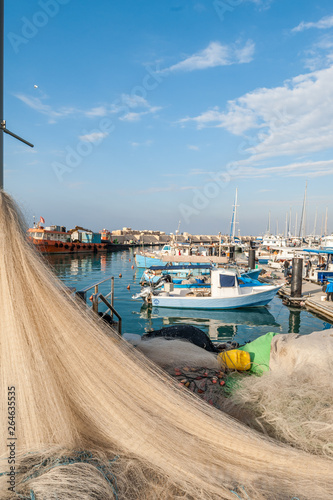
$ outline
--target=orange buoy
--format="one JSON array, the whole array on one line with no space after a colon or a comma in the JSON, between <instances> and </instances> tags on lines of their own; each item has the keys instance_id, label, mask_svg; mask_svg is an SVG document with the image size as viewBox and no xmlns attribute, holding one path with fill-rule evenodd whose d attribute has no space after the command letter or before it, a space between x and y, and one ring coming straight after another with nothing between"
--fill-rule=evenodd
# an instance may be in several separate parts
<instances>
[{"instance_id":1,"label":"orange buoy","mask_svg":"<svg viewBox=\"0 0 333 500\"><path fill-rule=\"evenodd\" d=\"M134 265L133 266L132 264L131 269L134 269Z\"/></svg>"},{"instance_id":2,"label":"orange buoy","mask_svg":"<svg viewBox=\"0 0 333 500\"><path fill-rule=\"evenodd\" d=\"M131 262L131 259L129 259L129 262Z\"/></svg>"},{"instance_id":3,"label":"orange buoy","mask_svg":"<svg viewBox=\"0 0 333 500\"><path fill-rule=\"evenodd\" d=\"M119 275L120 279L122 276L121 272Z\"/></svg>"},{"instance_id":4,"label":"orange buoy","mask_svg":"<svg viewBox=\"0 0 333 500\"><path fill-rule=\"evenodd\" d=\"M92 294L89 298L89 299L92 303L93 299L93 295Z\"/></svg>"},{"instance_id":5,"label":"orange buoy","mask_svg":"<svg viewBox=\"0 0 333 500\"><path fill-rule=\"evenodd\" d=\"M128 284L127 289L130 290L130 285L129 286Z\"/></svg>"}]
</instances>

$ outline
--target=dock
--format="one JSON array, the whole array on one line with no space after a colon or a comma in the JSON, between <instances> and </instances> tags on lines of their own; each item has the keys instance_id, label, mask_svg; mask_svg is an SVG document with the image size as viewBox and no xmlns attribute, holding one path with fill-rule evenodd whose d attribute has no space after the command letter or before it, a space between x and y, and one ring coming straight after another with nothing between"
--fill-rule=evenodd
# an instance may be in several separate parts
<instances>
[{"instance_id":1,"label":"dock","mask_svg":"<svg viewBox=\"0 0 333 500\"><path fill-rule=\"evenodd\" d=\"M326 294L322 292L308 298L305 302L305 307L308 311L316 314L320 316L330 322L333 322L333 301L322 301L322 296Z\"/></svg>"},{"instance_id":2,"label":"dock","mask_svg":"<svg viewBox=\"0 0 333 500\"><path fill-rule=\"evenodd\" d=\"M307 309L308 311L317 315L329 322L333 322L333 301L326 301L326 294L322 289L322 285L303 279L302 284L302 293L301 297L291 297L291 289L290 285L286 284L279 290L278 294L281 298L284 305L294 307ZM277 276L281 281L283 278L283 273L279 271L273 270L273 274ZM268 270L267 266L263 266Z\"/></svg>"}]
</instances>

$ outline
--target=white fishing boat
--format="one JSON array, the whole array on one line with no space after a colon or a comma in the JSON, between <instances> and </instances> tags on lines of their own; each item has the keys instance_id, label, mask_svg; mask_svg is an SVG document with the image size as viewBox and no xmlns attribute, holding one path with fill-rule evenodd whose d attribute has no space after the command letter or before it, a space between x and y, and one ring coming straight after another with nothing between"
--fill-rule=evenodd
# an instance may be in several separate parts
<instances>
[{"instance_id":1,"label":"white fishing boat","mask_svg":"<svg viewBox=\"0 0 333 500\"><path fill-rule=\"evenodd\" d=\"M270 302L276 294L282 285L270 285L241 287L237 274L234 270L213 269L211 272L211 285L210 289L198 289L174 288L172 283L165 284L163 290L156 290L151 287L147 287L131 298L138 299L142 298L146 303L158 307L168 307L184 309L229 309L264 306Z\"/></svg>"}]
</instances>

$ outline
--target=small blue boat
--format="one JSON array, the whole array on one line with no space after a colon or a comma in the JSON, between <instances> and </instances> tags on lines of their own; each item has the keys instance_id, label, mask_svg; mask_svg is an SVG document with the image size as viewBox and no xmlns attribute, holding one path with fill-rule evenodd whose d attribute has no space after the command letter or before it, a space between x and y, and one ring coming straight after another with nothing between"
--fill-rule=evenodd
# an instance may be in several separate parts
<instances>
[{"instance_id":1,"label":"small blue boat","mask_svg":"<svg viewBox=\"0 0 333 500\"><path fill-rule=\"evenodd\" d=\"M217 267L210 264L190 264L186 265L178 265L174 266L170 265L156 266L152 266L144 271L140 281L143 284L155 284L160 281L163 276L170 276L175 288L195 288L197 287L210 288L210 271ZM262 286L262 282L257 281L262 269L255 269L242 273L238 273L239 280L239 284L241 287L250 286Z\"/></svg>"}]
</instances>

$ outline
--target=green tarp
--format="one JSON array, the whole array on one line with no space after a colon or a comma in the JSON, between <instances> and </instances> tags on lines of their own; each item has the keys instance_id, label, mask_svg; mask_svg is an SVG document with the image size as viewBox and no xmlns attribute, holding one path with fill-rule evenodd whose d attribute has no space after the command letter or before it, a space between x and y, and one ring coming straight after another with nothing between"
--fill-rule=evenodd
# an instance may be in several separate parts
<instances>
[{"instance_id":1,"label":"green tarp","mask_svg":"<svg viewBox=\"0 0 333 500\"><path fill-rule=\"evenodd\" d=\"M251 361L251 367L250 372L255 374L260 375L264 372L269 370L270 355L272 338L279 333L273 332L268 333L259 337L255 340L239 348L239 350L245 351L250 353Z\"/></svg>"}]
</instances>

